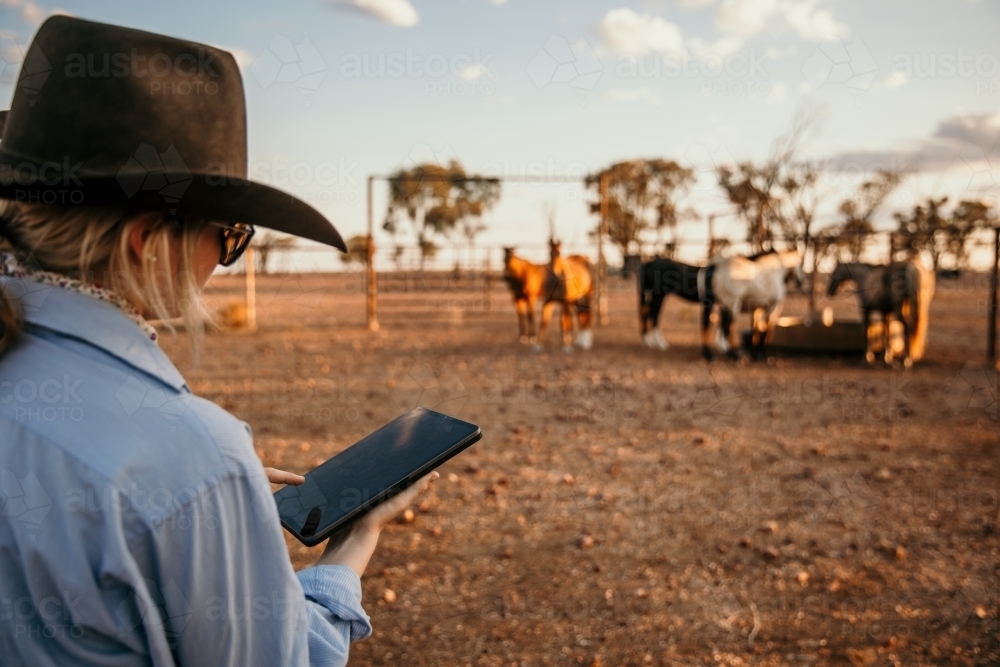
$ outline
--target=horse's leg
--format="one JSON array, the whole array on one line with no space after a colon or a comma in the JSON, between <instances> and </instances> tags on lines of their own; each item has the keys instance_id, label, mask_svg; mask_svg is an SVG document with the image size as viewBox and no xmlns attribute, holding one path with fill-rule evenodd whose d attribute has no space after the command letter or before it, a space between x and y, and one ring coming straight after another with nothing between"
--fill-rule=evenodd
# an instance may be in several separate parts
<instances>
[{"instance_id":1,"label":"horse's leg","mask_svg":"<svg viewBox=\"0 0 1000 667\"><path fill-rule=\"evenodd\" d=\"M872 310L866 307L863 311L863 318L865 338L865 356L866 362L870 365L875 364L875 351L873 329L871 318Z\"/></svg>"},{"instance_id":2,"label":"horse's leg","mask_svg":"<svg viewBox=\"0 0 1000 667\"><path fill-rule=\"evenodd\" d=\"M669 346L660 333L658 323L661 310L666 297L666 293L654 294L651 304L650 317L650 326L646 331L643 339L648 347L661 350L666 350Z\"/></svg>"},{"instance_id":3,"label":"horse's leg","mask_svg":"<svg viewBox=\"0 0 1000 667\"><path fill-rule=\"evenodd\" d=\"M701 323L702 347L701 351L704 359L711 360L712 356L711 343L709 330L711 321L712 305L712 301L703 301L702 306Z\"/></svg>"},{"instance_id":4,"label":"horse's leg","mask_svg":"<svg viewBox=\"0 0 1000 667\"><path fill-rule=\"evenodd\" d=\"M551 317L552 311L555 305L555 301L548 301L543 304L540 324L538 328L538 333L534 347L536 351L541 351L544 344L547 331Z\"/></svg>"},{"instance_id":5,"label":"horse's leg","mask_svg":"<svg viewBox=\"0 0 1000 667\"><path fill-rule=\"evenodd\" d=\"M519 339L522 344L525 344L529 342L529 337L527 329L527 299L515 299L515 305L518 318L519 334Z\"/></svg>"},{"instance_id":6,"label":"horse's leg","mask_svg":"<svg viewBox=\"0 0 1000 667\"><path fill-rule=\"evenodd\" d=\"M583 350L591 350L593 340L591 326L590 295L586 294L581 300L576 303L576 311L579 324L579 330L576 336L576 345Z\"/></svg>"},{"instance_id":7,"label":"horse's leg","mask_svg":"<svg viewBox=\"0 0 1000 667\"><path fill-rule=\"evenodd\" d=\"M526 297L526 316L528 343L537 344L537 331L535 317L537 306L537 302L535 298L531 297Z\"/></svg>"},{"instance_id":8,"label":"horse's leg","mask_svg":"<svg viewBox=\"0 0 1000 667\"><path fill-rule=\"evenodd\" d=\"M734 311L727 306L721 307L720 328L720 340L724 345L724 351L729 358L733 360L738 360L742 357L741 343L738 339L738 333L736 334L737 338L734 338L733 327L736 317L735 313L740 311Z\"/></svg>"},{"instance_id":9,"label":"horse's leg","mask_svg":"<svg viewBox=\"0 0 1000 667\"><path fill-rule=\"evenodd\" d=\"M573 339L574 318L573 316L574 306L567 300L562 303L561 322L561 327L563 342L563 349L565 353L571 353L573 349L572 345Z\"/></svg>"}]
</instances>

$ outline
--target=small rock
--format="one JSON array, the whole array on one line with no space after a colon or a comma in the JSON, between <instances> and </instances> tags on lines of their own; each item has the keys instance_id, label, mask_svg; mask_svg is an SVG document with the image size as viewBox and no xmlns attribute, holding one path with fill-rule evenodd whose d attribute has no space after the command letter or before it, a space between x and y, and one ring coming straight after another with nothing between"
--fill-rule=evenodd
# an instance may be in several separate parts
<instances>
[{"instance_id":1,"label":"small rock","mask_svg":"<svg viewBox=\"0 0 1000 667\"><path fill-rule=\"evenodd\" d=\"M454 483L459 481L459 477L454 473L449 473L447 478L449 482Z\"/></svg>"},{"instance_id":2,"label":"small rock","mask_svg":"<svg viewBox=\"0 0 1000 667\"><path fill-rule=\"evenodd\" d=\"M418 510L422 513L427 513L430 509L430 503L427 501L422 501L418 506Z\"/></svg>"},{"instance_id":3,"label":"small rock","mask_svg":"<svg viewBox=\"0 0 1000 667\"><path fill-rule=\"evenodd\" d=\"M502 554L503 558L508 560L512 558L513 556L513 550L509 547L505 548Z\"/></svg>"},{"instance_id":4,"label":"small rock","mask_svg":"<svg viewBox=\"0 0 1000 667\"><path fill-rule=\"evenodd\" d=\"M475 463L469 463L465 468L465 473L475 474L480 471L480 467Z\"/></svg>"},{"instance_id":5,"label":"small rock","mask_svg":"<svg viewBox=\"0 0 1000 667\"><path fill-rule=\"evenodd\" d=\"M311 446L309 442L304 442L302 443L301 443L299 448L301 452L305 453L306 452L310 451Z\"/></svg>"},{"instance_id":6,"label":"small rock","mask_svg":"<svg viewBox=\"0 0 1000 667\"><path fill-rule=\"evenodd\" d=\"M892 474L890 470L883 467L878 470L876 474L876 478L880 480L885 481L892 479Z\"/></svg>"},{"instance_id":7,"label":"small rock","mask_svg":"<svg viewBox=\"0 0 1000 667\"><path fill-rule=\"evenodd\" d=\"M575 481L575 479L573 475L569 473L566 473L563 477L563 482L568 485L572 485Z\"/></svg>"},{"instance_id":8,"label":"small rock","mask_svg":"<svg viewBox=\"0 0 1000 667\"><path fill-rule=\"evenodd\" d=\"M396 601L397 597L396 593L390 589L386 589L383 593L383 599L388 603L393 603Z\"/></svg>"},{"instance_id":9,"label":"small rock","mask_svg":"<svg viewBox=\"0 0 1000 667\"><path fill-rule=\"evenodd\" d=\"M647 598L649 594L647 590L643 588L638 588L635 592L635 596L641 599Z\"/></svg>"},{"instance_id":10,"label":"small rock","mask_svg":"<svg viewBox=\"0 0 1000 667\"><path fill-rule=\"evenodd\" d=\"M442 529L440 525L436 525L429 529L429 534L433 537L439 537L442 533Z\"/></svg>"},{"instance_id":11,"label":"small rock","mask_svg":"<svg viewBox=\"0 0 1000 667\"><path fill-rule=\"evenodd\" d=\"M810 576L807 571L801 570L803 571L799 571L796 577L797 582L802 586L804 586L808 583Z\"/></svg>"},{"instance_id":12,"label":"small rock","mask_svg":"<svg viewBox=\"0 0 1000 667\"><path fill-rule=\"evenodd\" d=\"M767 546L762 549L761 552L764 557L769 560L774 560L778 558L780 554L778 550L772 546Z\"/></svg>"},{"instance_id":13,"label":"small rock","mask_svg":"<svg viewBox=\"0 0 1000 667\"><path fill-rule=\"evenodd\" d=\"M773 533L777 532L778 528L778 523L773 520L769 520L764 523L760 528L761 532L766 532Z\"/></svg>"},{"instance_id":14,"label":"small rock","mask_svg":"<svg viewBox=\"0 0 1000 667\"><path fill-rule=\"evenodd\" d=\"M741 546L745 548L749 548L752 544L752 542L750 538L745 536L746 537L741 538L740 542L739 542Z\"/></svg>"},{"instance_id":15,"label":"small rock","mask_svg":"<svg viewBox=\"0 0 1000 667\"><path fill-rule=\"evenodd\" d=\"M896 560L902 561L906 560L907 556L907 552L905 548L900 545L896 545L894 552L894 556Z\"/></svg>"},{"instance_id":16,"label":"small rock","mask_svg":"<svg viewBox=\"0 0 1000 667\"><path fill-rule=\"evenodd\" d=\"M404 512L402 516L404 523L410 523L414 521L415 515L412 509L407 508Z\"/></svg>"},{"instance_id":17,"label":"small rock","mask_svg":"<svg viewBox=\"0 0 1000 667\"><path fill-rule=\"evenodd\" d=\"M581 536L578 540L578 544L579 548L584 549L589 549L594 545L595 541L592 535L587 534Z\"/></svg>"}]
</instances>

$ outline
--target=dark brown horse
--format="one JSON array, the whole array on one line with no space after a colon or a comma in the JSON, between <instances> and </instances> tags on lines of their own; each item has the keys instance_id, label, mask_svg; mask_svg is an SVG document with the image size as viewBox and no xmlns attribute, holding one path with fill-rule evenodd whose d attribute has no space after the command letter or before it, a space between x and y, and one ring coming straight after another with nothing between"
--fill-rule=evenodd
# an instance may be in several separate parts
<instances>
[{"instance_id":1,"label":"dark brown horse","mask_svg":"<svg viewBox=\"0 0 1000 667\"><path fill-rule=\"evenodd\" d=\"M573 341L574 313L578 321L578 330L575 342L580 349L589 349L592 345L591 297L593 289L593 275L589 260L581 255L562 256L559 242L550 240L550 263L546 265L535 264L516 256L513 248L505 248L505 265L504 278L512 292L518 317L520 340L524 343L533 343L536 350L540 350L545 338L552 310L557 303L562 305L562 327L564 350L571 351ZM539 301L543 303L541 325L535 333L535 311Z\"/></svg>"}]
</instances>

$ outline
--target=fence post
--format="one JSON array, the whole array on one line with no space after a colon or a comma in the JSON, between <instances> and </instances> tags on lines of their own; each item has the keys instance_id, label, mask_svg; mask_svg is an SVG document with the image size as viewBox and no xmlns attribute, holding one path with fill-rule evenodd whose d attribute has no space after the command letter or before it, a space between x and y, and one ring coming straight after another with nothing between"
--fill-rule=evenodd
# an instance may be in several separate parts
<instances>
[{"instance_id":1,"label":"fence post","mask_svg":"<svg viewBox=\"0 0 1000 667\"><path fill-rule=\"evenodd\" d=\"M485 289L484 308L487 313L492 312L492 282L491 259L491 248L487 246L485 250L486 255L485 260Z\"/></svg>"},{"instance_id":2,"label":"fence post","mask_svg":"<svg viewBox=\"0 0 1000 667\"><path fill-rule=\"evenodd\" d=\"M245 292L246 314L246 327L248 331L255 332L257 328L255 289L255 251L252 245L246 248L244 256L245 268Z\"/></svg>"},{"instance_id":3,"label":"fence post","mask_svg":"<svg viewBox=\"0 0 1000 667\"><path fill-rule=\"evenodd\" d=\"M606 326L610 320L608 310L607 268L604 253L604 239L607 229L608 206L607 195L609 173L602 173L600 179L600 219L598 233L598 240L597 297L598 323L602 326Z\"/></svg>"},{"instance_id":4,"label":"fence post","mask_svg":"<svg viewBox=\"0 0 1000 667\"><path fill-rule=\"evenodd\" d=\"M998 291L1000 291L1000 226L994 227L994 251L992 271L993 276L992 291L990 298L988 312L989 321L988 326L988 345L987 356L988 360L995 363L997 359L997 322L998 300Z\"/></svg>"},{"instance_id":5,"label":"fence post","mask_svg":"<svg viewBox=\"0 0 1000 667\"><path fill-rule=\"evenodd\" d=\"M370 331L374 332L379 330L379 323L377 317L377 277L374 262L375 250L373 228L373 186L374 176L369 175L367 182L367 239L366 246L367 268L367 324Z\"/></svg>"}]
</instances>

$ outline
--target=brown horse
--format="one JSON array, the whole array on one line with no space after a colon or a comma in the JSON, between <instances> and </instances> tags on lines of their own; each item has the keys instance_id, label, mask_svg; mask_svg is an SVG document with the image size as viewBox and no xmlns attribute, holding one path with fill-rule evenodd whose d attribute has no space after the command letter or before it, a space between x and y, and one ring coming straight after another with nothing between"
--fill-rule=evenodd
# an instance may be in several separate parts
<instances>
[{"instance_id":1,"label":"brown horse","mask_svg":"<svg viewBox=\"0 0 1000 667\"><path fill-rule=\"evenodd\" d=\"M572 316L576 313L579 326L575 343L582 349L590 349L592 342L590 303L593 289L593 276L589 260L581 255L561 256L561 243L550 240L550 263L546 265L535 264L516 256L512 247L505 248L505 264L504 279L511 289L518 317L520 340L524 343L533 343L537 352L541 349L554 306L558 303L562 304L562 327L564 350L568 352L572 350L574 321ZM534 316L538 301L543 303L541 323L536 336Z\"/></svg>"}]
</instances>

